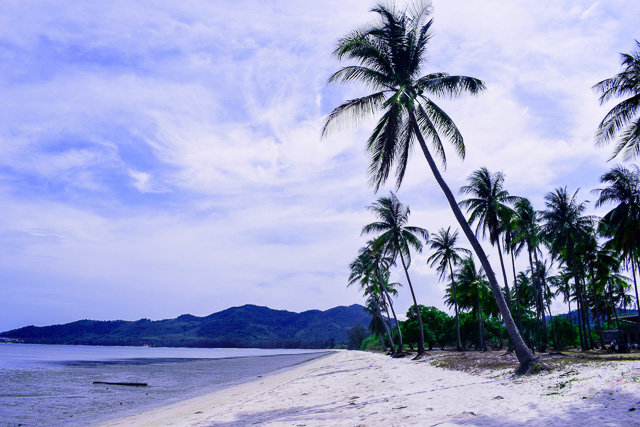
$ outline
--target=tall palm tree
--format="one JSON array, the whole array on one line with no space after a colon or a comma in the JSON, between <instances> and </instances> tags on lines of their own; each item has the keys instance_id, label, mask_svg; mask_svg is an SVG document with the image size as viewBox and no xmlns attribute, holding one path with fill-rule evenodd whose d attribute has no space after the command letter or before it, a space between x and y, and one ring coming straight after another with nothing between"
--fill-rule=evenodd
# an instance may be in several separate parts
<instances>
[{"instance_id":1,"label":"tall palm tree","mask_svg":"<svg viewBox=\"0 0 640 427\"><path fill-rule=\"evenodd\" d=\"M542 234L552 254L564 258L573 275L579 309L584 324L589 330L588 316L585 304L585 300L579 277L579 267L576 262L576 243L585 236L595 223L595 217L583 215L586 208L585 202L578 203L576 199L578 190L570 197L565 188L558 188L554 192L548 193L545 197L546 210L541 212L541 218L543 222ZM583 350L588 350L590 345L590 335L583 337L582 327L580 333ZM586 330L583 335L587 335Z\"/></svg>"},{"instance_id":2,"label":"tall palm tree","mask_svg":"<svg viewBox=\"0 0 640 427\"><path fill-rule=\"evenodd\" d=\"M600 181L609 184L606 188L593 190L600 195L594 206L599 207L607 203L617 203L616 207L609 211L601 220L599 224L599 231L601 235L611 238L607 245L619 252L631 265L636 297L636 307L640 311L640 303L635 272L638 266L638 255L640 248L640 170L637 166L633 165L628 168L617 166L601 176Z\"/></svg>"},{"instance_id":3,"label":"tall palm tree","mask_svg":"<svg viewBox=\"0 0 640 427\"><path fill-rule=\"evenodd\" d=\"M491 173L485 166L468 176L469 184L461 188L459 192L472 196L458 203L459 205L466 208L470 215L469 220L470 225L477 222L476 235L481 233L484 238L488 234L491 245L497 246L505 287L505 295L509 296L510 294L500 243L500 235L503 228L501 218L509 214L505 212L512 210L506 205L516 203L520 198L510 195L504 188L504 176L502 172ZM510 300L506 301L510 307Z\"/></svg>"},{"instance_id":4,"label":"tall palm tree","mask_svg":"<svg viewBox=\"0 0 640 427\"><path fill-rule=\"evenodd\" d=\"M429 232L423 228L407 225L410 213L409 207L402 204L392 191L389 197L382 197L367 208L376 215L379 221L364 226L361 234L378 234L377 240L394 261L399 257L411 292L420 328L419 334L418 353L417 357L422 357L425 352L423 327L413 286L408 271L411 260L410 248L418 252L422 251L422 241L428 242Z\"/></svg>"},{"instance_id":5,"label":"tall palm tree","mask_svg":"<svg viewBox=\"0 0 640 427\"><path fill-rule=\"evenodd\" d=\"M434 253L428 259L431 268L437 264L437 271L440 273L439 280L442 280L448 271L450 276L453 293L453 297L456 326L456 346L458 351L464 350L461 343L460 333L459 318L455 277L453 270L453 266L457 266L462 260L460 253L471 257L471 253L468 249L456 247L458 236L458 231L451 233L451 226L446 229L442 228L436 233L432 234L429 244Z\"/></svg>"},{"instance_id":6,"label":"tall palm tree","mask_svg":"<svg viewBox=\"0 0 640 427\"><path fill-rule=\"evenodd\" d=\"M601 105L613 98L628 97L619 103L610 110L599 125L596 135L596 141L598 145L604 145L609 143L619 134L612 159L622 152L625 159L634 159L640 154L640 103L640 42L636 41L638 50L632 54L627 53L621 54L621 63L623 70L611 78L602 81L593 86L594 90L602 95L599 100Z\"/></svg>"},{"instance_id":7,"label":"tall palm tree","mask_svg":"<svg viewBox=\"0 0 640 427\"><path fill-rule=\"evenodd\" d=\"M435 160L427 144L427 139L436 154L446 166L443 138L449 139L459 157L465 158L465 146L462 136L452 119L433 100L438 98L456 97L464 93L476 94L486 88L480 79L464 76L451 76L443 71L421 75L421 66L426 62L427 44L431 37L431 2L417 1L401 11L394 6L379 5L371 10L378 15L379 20L365 27L352 31L340 40L334 54L338 60L350 59L356 63L342 68L329 77L329 83L357 81L363 83L374 92L369 95L344 102L329 114L322 129L323 136L345 124L359 124L364 117L383 113L367 142L367 149L370 154L370 182L377 191L386 181L395 166L396 183L399 188L405 174L409 156L413 146L417 142L438 184L442 190L456 218L485 270L522 368L526 369L535 358L519 335L487 257L463 215L452 192L439 171Z\"/></svg>"},{"instance_id":8,"label":"tall palm tree","mask_svg":"<svg viewBox=\"0 0 640 427\"><path fill-rule=\"evenodd\" d=\"M514 226L515 230L514 243L516 250L520 251L526 248L528 254L529 266L531 272L533 290L535 295L536 319L536 336L540 338L541 319L545 317L544 309L540 304L541 300L538 296L542 295L541 279L539 273L535 267L539 265L539 257L540 229L538 215L536 211L529 200L525 198L520 198L515 204L515 213Z\"/></svg>"},{"instance_id":9,"label":"tall palm tree","mask_svg":"<svg viewBox=\"0 0 640 427\"><path fill-rule=\"evenodd\" d=\"M515 257L520 251L516 245L516 239L517 235L516 230L516 219L517 215L514 210L506 210L503 211L500 219L501 229L504 239L504 248L506 252L510 254L512 267L513 279L513 287L515 291L515 296L517 311L519 332L522 334L523 330L521 309L515 262Z\"/></svg>"}]
</instances>

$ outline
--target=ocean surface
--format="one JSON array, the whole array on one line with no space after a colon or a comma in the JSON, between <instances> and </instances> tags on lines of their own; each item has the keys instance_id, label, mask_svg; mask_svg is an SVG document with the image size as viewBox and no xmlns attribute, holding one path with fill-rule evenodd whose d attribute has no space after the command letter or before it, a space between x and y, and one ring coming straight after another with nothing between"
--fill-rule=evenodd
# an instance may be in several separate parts
<instances>
[{"instance_id":1,"label":"ocean surface","mask_svg":"<svg viewBox=\"0 0 640 427\"><path fill-rule=\"evenodd\" d=\"M0 426L75 426L92 425L185 400L282 371L326 354L326 350L203 349L185 348L108 347L10 344L0 344ZM134 383L147 383L147 386L137 387L117 385L94 384L94 381Z\"/></svg>"}]
</instances>

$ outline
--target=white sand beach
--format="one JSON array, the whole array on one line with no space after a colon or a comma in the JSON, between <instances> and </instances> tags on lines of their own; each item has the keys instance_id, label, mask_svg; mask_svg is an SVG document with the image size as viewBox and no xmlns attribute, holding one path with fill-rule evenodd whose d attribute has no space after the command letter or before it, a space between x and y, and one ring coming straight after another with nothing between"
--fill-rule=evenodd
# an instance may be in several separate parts
<instances>
[{"instance_id":1,"label":"white sand beach","mask_svg":"<svg viewBox=\"0 0 640 427\"><path fill-rule=\"evenodd\" d=\"M500 425L521 426L625 426L640 425L640 361L602 362L572 365L535 375L514 378L509 370L487 371L477 374L449 370L433 366L429 360L392 359L380 354L339 351L331 355L305 364L298 368L204 396L109 423L104 426L242 426L251 424L281 426L492 426Z\"/></svg>"}]
</instances>

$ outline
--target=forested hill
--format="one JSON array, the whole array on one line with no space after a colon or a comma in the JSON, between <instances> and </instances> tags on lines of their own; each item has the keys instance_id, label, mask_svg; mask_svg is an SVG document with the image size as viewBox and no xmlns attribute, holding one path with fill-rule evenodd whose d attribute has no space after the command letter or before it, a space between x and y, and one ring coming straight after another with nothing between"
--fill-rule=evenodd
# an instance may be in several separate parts
<instances>
[{"instance_id":1,"label":"forested hill","mask_svg":"<svg viewBox=\"0 0 640 427\"><path fill-rule=\"evenodd\" d=\"M357 324L368 327L369 319L362 306L355 304L348 307L340 306L325 311L313 310L297 313L252 305L231 308L203 317L186 314L174 319L154 321L143 319L136 321L104 321L82 320L66 324L41 327L29 326L6 332L0 334L1 338L15 339L25 343L89 345L136 345L202 347L247 347L270 348L327 348L333 344L348 341L347 330Z\"/></svg>"}]
</instances>

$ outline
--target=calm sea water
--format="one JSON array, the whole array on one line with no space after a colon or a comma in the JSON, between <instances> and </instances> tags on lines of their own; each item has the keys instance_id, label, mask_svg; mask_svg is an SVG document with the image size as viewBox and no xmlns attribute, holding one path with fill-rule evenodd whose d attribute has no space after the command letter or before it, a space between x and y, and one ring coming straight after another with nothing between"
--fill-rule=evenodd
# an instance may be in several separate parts
<instances>
[{"instance_id":1,"label":"calm sea water","mask_svg":"<svg viewBox=\"0 0 640 427\"><path fill-rule=\"evenodd\" d=\"M177 402L279 372L323 355L326 351L306 350L218 349L115 347L0 344L0 426L33 425L91 425ZM94 381L148 383L147 387L135 387L93 384Z\"/></svg>"}]
</instances>

